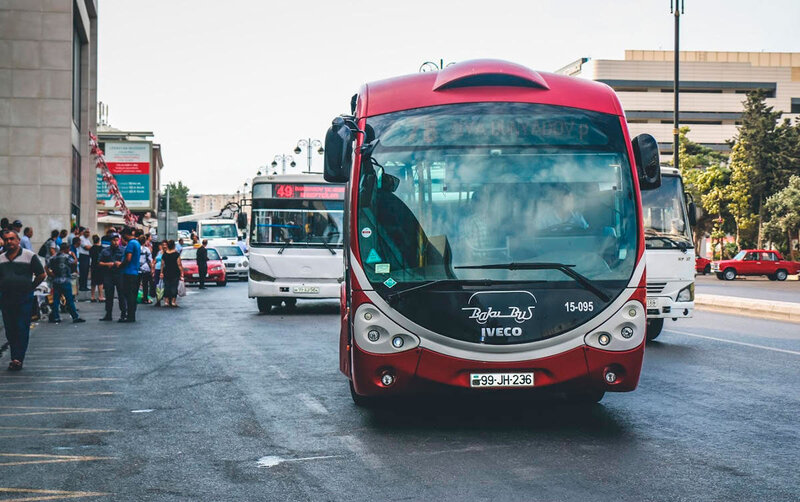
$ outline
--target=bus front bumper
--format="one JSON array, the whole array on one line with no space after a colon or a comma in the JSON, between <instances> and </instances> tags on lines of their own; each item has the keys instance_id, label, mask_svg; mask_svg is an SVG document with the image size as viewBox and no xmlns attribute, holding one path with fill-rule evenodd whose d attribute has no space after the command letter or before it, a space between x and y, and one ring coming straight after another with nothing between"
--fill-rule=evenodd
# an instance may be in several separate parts
<instances>
[{"instance_id":1,"label":"bus front bumper","mask_svg":"<svg viewBox=\"0 0 800 502\"><path fill-rule=\"evenodd\" d=\"M258 281L248 278L248 294L249 298L265 297L299 298L310 299L317 298L324 299L340 297L340 283L334 279L328 282L296 280L290 281L283 280L269 281Z\"/></svg>"},{"instance_id":2,"label":"bus front bumper","mask_svg":"<svg viewBox=\"0 0 800 502\"><path fill-rule=\"evenodd\" d=\"M454 388L470 389L470 373L517 372L533 372L535 385L526 389L561 387L580 389L588 388L613 392L625 392L634 390L638 384L644 350L644 343L635 349L621 352L596 349L585 345L552 356L531 360L507 362L489 362L461 359L437 353L421 347L394 354L375 354L364 351L356 345L352 345L352 379L355 392L365 396L386 396L418 393L444 386ZM604 377L607 371L613 371L617 376L616 382L608 384ZM388 373L394 377L392 385L387 386L382 383L382 377Z\"/></svg>"},{"instance_id":3,"label":"bus front bumper","mask_svg":"<svg viewBox=\"0 0 800 502\"><path fill-rule=\"evenodd\" d=\"M689 318L693 316L694 305L694 301L682 302L678 302L667 296L652 296L648 295L647 300L647 318Z\"/></svg>"}]
</instances>

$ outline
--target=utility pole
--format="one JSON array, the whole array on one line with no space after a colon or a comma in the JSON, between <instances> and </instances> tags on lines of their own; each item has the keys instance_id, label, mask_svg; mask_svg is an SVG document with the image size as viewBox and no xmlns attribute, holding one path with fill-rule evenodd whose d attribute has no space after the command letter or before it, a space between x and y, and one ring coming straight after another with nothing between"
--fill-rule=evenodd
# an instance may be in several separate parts
<instances>
[{"instance_id":1,"label":"utility pole","mask_svg":"<svg viewBox=\"0 0 800 502\"><path fill-rule=\"evenodd\" d=\"M684 13L684 0L671 0L671 13L674 14L674 116L673 133L674 137L673 148L673 167L680 169L679 158L679 90L680 86L679 81L679 64L680 60L679 39L679 35L680 15Z\"/></svg>"},{"instance_id":2,"label":"utility pole","mask_svg":"<svg viewBox=\"0 0 800 502\"><path fill-rule=\"evenodd\" d=\"M165 226L165 238L169 241L169 224L170 202L170 186L168 183L166 190L166 203Z\"/></svg>"}]
</instances>

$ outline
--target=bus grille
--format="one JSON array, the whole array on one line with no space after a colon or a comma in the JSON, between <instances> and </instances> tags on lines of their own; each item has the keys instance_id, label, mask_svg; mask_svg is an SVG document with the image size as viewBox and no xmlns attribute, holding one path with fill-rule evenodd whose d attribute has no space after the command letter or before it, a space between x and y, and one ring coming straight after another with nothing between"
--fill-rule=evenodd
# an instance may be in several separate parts
<instances>
[{"instance_id":1,"label":"bus grille","mask_svg":"<svg viewBox=\"0 0 800 502\"><path fill-rule=\"evenodd\" d=\"M665 282L654 283L648 282L647 285L647 293L650 294L656 294L661 293L664 289L667 283Z\"/></svg>"}]
</instances>

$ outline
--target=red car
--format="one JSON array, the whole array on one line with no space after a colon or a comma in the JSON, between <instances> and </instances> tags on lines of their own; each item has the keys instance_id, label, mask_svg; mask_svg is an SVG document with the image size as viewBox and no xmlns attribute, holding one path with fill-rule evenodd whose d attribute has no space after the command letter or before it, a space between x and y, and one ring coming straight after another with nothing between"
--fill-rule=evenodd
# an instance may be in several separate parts
<instances>
[{"instance_id":1,"label":"red car","mask_svg":"<svg viewBox=\"0 0 800 502\"><path fill-rule=\"evenodd\" d=\"M711 271L715 273L719 280L733 280L737 275L746 276L756 276L765 275L771 280L783 281L791 274L797 274L800 269L800 263L784 260L779 252L774 250L742 250L730 260L713 261L711 265Z\"/></svg>"},{"instance_id":2,"label":"red car","mask_svg":"<svg viewBox=\"0 0 800 502\"><path fill-rule=\"evenodd\" d=\"M696 272L705 275L711 273L711 265L712 261L708 259L703 257L697 256L696 259L695 268Z\"/></svg>"},{"instance_id":3,"label":"red car","mask_svg":"<svg viewBox=\"0 0 800 502\"><path fill-rule=\"evenodd\" d=\"M219 286L226 286L227 282L225 267L218 252L212 248L208 248L207 251L208 260L207 265L207 274L206 283L215 283ZM184 270L184 279L186 284L199 283L199 277L196 259L197 248L186 247L182 249L180 257Z\"/></svg>"}]
</instances>

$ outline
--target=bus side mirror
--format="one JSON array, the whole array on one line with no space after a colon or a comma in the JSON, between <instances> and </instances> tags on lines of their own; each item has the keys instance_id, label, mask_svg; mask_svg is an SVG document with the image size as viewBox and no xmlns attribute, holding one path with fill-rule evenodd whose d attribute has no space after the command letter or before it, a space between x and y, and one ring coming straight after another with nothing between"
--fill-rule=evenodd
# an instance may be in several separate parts
<instances>
[{"instance_id":1,"label":"bus side mirror","mask_svg":"<svg viewBox=\"0 0 800 502\"><path fill-rule=\"evenodd\" d=\"M245 213L239 213L237 216L237 227L241 230L243 230L247 228L248 221L247 214Z\"/></svg>"},{"instance_id":2,"label":"bus side mirror","mask_svg":"<svg viewBox=\"0 0 800 502\"><path fill-rule=\"evenodd\" d=\"M331 126L326 133L325 141L324 164L324 179L329 182L340 183L348 182L350 175L350 169L352 162L352 149L353 133L342 117L336 117L333 121Z\"/></svg>"},{"instance_id":3,"label":"bus side mirror","mask_svg":"<svg viewBox=\"0 0 800 502\"><path fill-rule=\"evenodd\" d=\"M688 216L689 222L692 227L695 227L697 223L697 209L696 205L693 201L689 203L687 208L688 212Z\"/></svg>"},{"instance_id":4,"label":"bus side mirror","mask_svg":"<svg viewBox=\"0 0 800 502\"><path fill-rule=\"evenodd\" d=\"M632 140L632 146L641 190L651 190L661 187L661 177L658 145L656 140L650 134L640 134Z\"/></svg>"}]
</instances>

